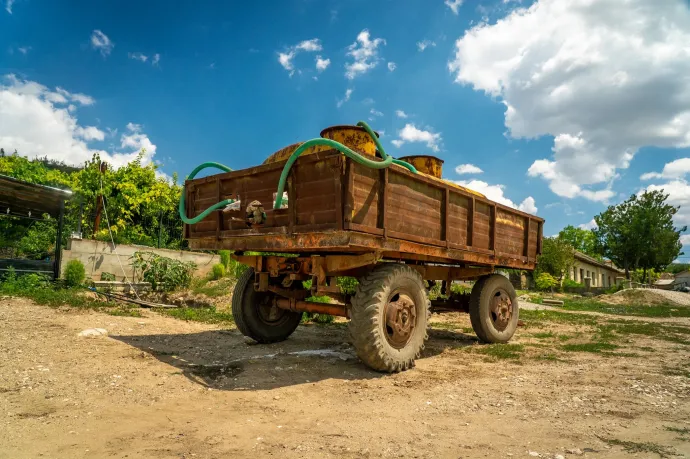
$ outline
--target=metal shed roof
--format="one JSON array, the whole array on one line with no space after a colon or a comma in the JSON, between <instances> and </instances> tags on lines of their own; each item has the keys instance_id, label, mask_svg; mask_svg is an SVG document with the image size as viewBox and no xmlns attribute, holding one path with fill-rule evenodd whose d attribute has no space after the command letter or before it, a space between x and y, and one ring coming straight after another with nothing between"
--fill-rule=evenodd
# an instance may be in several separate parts
<instances>
[{"instance_id":1,"label":"metal shed roof","mask_svg":"<svg viewBox=\"0 0 690 459\"><path fill-rule=\"evenodd\" d=\"M72 192L68 190L63 190L52 187L34 184L3 175L0 175L0 213L13 215L26 216L31 215L39 218L42 214L46 213L54 217L59 217L62 202L71 197Z\"/></svg>"}]
</instances>

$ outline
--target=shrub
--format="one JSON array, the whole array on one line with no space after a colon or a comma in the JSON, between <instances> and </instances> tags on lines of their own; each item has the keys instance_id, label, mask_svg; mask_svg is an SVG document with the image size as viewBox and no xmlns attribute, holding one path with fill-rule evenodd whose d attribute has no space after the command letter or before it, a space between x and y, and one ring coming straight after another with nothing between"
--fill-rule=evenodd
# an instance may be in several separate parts
<instances>
[{"instance_id":1,"label":"shrub","mask_svg":"<svg viewBox=\"0 0 690 459\"><path fill-rule=\"evenodd\" d=\"M116 281L116 277L114 274L106 272L102 272L100 278L101 281L109 281L111 282Z\"/></svg>"},{"instance_id":2,"label":"shrub","mask_svg":"<svg viewBox=\"0 0 690 459\"><path fill-rule=\"evenodd\" d=\"M573 288L584 287L584 285L580 283L570 279L565 278L563 282L563 287L568 287Z\"/></svg>"},{"instance_id":3,"label":"shrub","mask_svg":"<svg viewBox=\"0 0 690 459\"><path fill-rule=\"evenodd\" d=\"M542 272L536 278L535 282L537 289L544 291L548 290L552 288L558 284L557 280L553 276L546 272Z\"/></svg>"},{"instance_id":4,"label":"shrub","mask_svg":"<svg viewBox=\"0 0 690 459\"><path fill-rule=\"evenodd\" d=\"M225 276L226 272L225 265L221 263L219 263L212 266L212 270L211 274L213 280L217 280Z\"/></svg>"},{"instance_id":5,"label":"shrub","mask_svg":"<svg viewBox=\"0 0 690 459\"><path fill-rule=\"evenodd\" d=\"M343 294L352 295L356 294L356 289L358 285L357 279L353 277L337 277L337 284Z\"/></svg>"},{"instance_id":6,"label":"shrub","mask_svg":"<svg viewBox=\"0 0 690 459\"><path fill-rule=\"evenodd\" d=\"M17 276L15 269L13 267L9 267L0 285L0 291L9 294L31 291L48 287L50 286L50 281L47 276L40 274L33 273Z\"/></svg>"},{"instance_id":7,"label":"shrub","mask_svg":"<svg viewBox=\"0 0 690 459\"><path fill-rule=\"evenodd\" d=\"M230 251L226 250L221 250L219 251L220 263L225 267L223 268L228 269L230 267L231 259L230 255Z\"/></svg>"},{"instance_id":8,"label":"shrub","mask_svg":"<svg viewBox=\"0 0 690 459\"><path fill-rule=\"evenodd\" d=\"M64 278L67 285L71 287L79 286L84 282L85 278L85 268L82 262L78 260L70 260L67 264L65 269Z\"/></svg>"},{"instance_id":9,"label":"shrub","mask_svg":"<svg viewBox=\"0 0 690 459\"><path fill-rule=\"evenodd\" d=\"M140 270L143 280L151 283L153 290L159 290L170 291L179 288L187 288L191 283L193 271L197 268L193 262L184 262L161 256L153 252L135 252L132 257L132 265L135 270Z\"/></svg>"}]
</instances>

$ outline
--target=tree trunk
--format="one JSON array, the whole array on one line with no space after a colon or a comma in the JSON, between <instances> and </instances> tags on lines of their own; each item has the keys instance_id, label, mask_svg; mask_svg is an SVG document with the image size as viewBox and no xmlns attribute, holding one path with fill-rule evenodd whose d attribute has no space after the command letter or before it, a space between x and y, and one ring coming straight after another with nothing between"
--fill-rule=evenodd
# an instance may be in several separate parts
<instances>
[{"instance_id":1,"label":"tree trunk","mask_svg":"<svg viewBox=\"0 0 690 459\"><path fill-rule=\"evenodd\" d=\"M643 284L646 283L647 277L647 267L644 267L643 270L643 275L642 282Z\"/></svg>"}]
</instances>

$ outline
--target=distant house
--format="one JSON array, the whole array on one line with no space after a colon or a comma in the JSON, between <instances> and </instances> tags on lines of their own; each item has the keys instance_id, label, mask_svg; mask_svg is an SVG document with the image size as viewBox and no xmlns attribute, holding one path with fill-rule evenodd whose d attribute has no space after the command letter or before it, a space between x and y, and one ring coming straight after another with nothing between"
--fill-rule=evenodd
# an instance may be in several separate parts
<instances>
[{"instance_id":1,"label":"distant house","mask_svg":"<svg viewBox=\"0 0 690 459\"><path fill-rule=\"evenodd\" d=\"M617 277L621 277L626 272L615 266L610 260L598 260L581 252L575 251L575 261L574 265L571 269L568 277L572 280L585 285L585 279L591 279L591 287L609 287L615 285Z\"/></svg>"},{"instance_id":2,"label":"distant house","mask_svg":"<svg viewBox=\"0 0 690 459\"><path fill-rule=\"evenodd\" d=\"M690 271L682 271L684 272L677 273L674 278L674 281L672 285L672 289L679 289L685 287L690 287Z\"/></svg>"}]
</instances>

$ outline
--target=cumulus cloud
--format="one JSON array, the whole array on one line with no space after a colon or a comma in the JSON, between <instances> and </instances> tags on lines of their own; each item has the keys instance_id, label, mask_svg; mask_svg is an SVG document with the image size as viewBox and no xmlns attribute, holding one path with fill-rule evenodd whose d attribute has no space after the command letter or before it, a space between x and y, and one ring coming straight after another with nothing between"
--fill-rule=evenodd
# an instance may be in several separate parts
<instances>
[{"instance_id":1,"label":"cumulus cloud","mask_svg":"<svg viewBox=\"0 0 690 459\"><path fill-rule=\"evenodd\" d=\"M338 109L339 108L345 103L349 101L353 92L353 89L348 88L346 91L344 96L343 99L338 100L337 105Z\"/></svg>"},{"instance_id":2,"label":"cumulus cloud","mask_svg":"<svg viewBox=\"0 0 690 459\"><path fill-rule=\"evenodd\" d=\"M12 14L13 13L12 8L15 0L6 0L5 6L5 10L10 14Z\"/></svg>"},{"instance_id":3,"label":"cumulus cloud","mask_svg":"<svg viewBox=\"0 0 690 459\"><path fill-rule=\"evenodd\" d=\"M479 174L483 173L483 170L476 166L472 164L463 164L456 167L455 170L456 173L461 175L466 174Z\"/></svg>"},{"instance_id":4,"label":"cumulus cloud","mask_svg":"<svg viewBox=\"0 0 690 459\"><path fill-rule=\"evenodd\" d=\"M329 58L323 59L320 55L316 55L316 69L320 72L321 72L327 69L331 62Z\"/></svg>"},{"instance_id":5,"label":"cumulus cloud","mask_svg":"<svg viewBox=\"0 0 690 459\"><path fill-rule=\"evenodd\" d=\"M92 47L100 52L104 57L110 54L114 46L114 44L109 37L105 35L102 31L98 30L94 30L91 35L90 39Z\"/></svg>"},{"instance_id":6,"label":"cumulus cloud","mask_svg":"<svg viewBox=\"0 0 690 459\"><path fill-rule=\"evenodd\" d=\"M314 39L305 40L295 45L290 47L284 52L278 52L278 60L282 67L289 72L290 77L294 74L295 70L293 60L300 52L314 52L321 51L323 48L319 38L312 38ZM322 58L318 56L317 59L317 70L318 68L318 59ZM330 64L330 60L326 59L328 63L326 67Z\"/></svg>"},{"instance_id":7,"label":"cumulus cloud","mask_svg":"<svg viewBox=\"0 0 690 459\"><path fill-rule=\"evenodd\" d=\"M423 52L428 46L435 47L436 43L427 39L424 40L416 43L419 52Z\"/></svg>"},{"instance_id":8,"label":"cumulus cloud","mask_svg":"<svg viewBox=\"0 0 690 459\"><path fill-rule=\"evenodd\" d=\"M478 180L465 181L459 180L461 181L453 181L453 182L470 189L481 193L489 199L504 205L532 214L536 214L538 209L536 207L534 198L530 196L526 198L519 204L517 204L504 195L505 186L501 184L491 185L486 182Z\"/></svg>"},{"instance_id":9,"label":"cumulus cloud","mask_svg":"<svg viewBox=\"0 0 690 459\"><path fill-rule=\"evenodd\" d=\"M405 119L406 118L408 118L408 115L402 110L396 110L395 113L397 117Z\"/></svg>"},{"instance_id":10,"label":"cumulus cloud","mask_svg":"<svg viewBox=\"0 0 690 459\"><path fill-rule=\"evenodd\" d=\"M393 145L399 148L404 144L407 143L419 142L426 143L427 147L437 153L440 149L439 145L442 140L441 133L436 133L418 128L413 124L409 123L397 133L399 138L392 141Z\"/></svg>"},{"instance_id":11,"label":"cumulus cloud","mask_svg":"<svg viewBox=\"0 0 690 459\"><path fill-rule=\"evenodd\" d=\"M30 46L24 46L22 47L18 47L17 49L21 54L25 55L33 48Z\"/></svg>"},{"instance_id":12,"label":"cumulus cloud","mask_svg":"<svg viewBox=\"0 0 690 459\"><path fill-rule=\"evenodd\" d=\"M146 62L148 60L148 56L145 55L139 52L131 53L131 52L127 54L129 58L134 60L138 60L142 62Z\"/></svg>"},{"instance_id":13,"label":"cumulus cloud","mask_svg":"<svg viewBox=\"0 0 690 459\"><path fill-rule=\"evenodd\" d=\"M94 126L81 126L74 113L81 107L94 104L93 98L84 94L70 92L61 88L51 89L37 82L22 80L13 75L7 75L0 83L0 146L7 151L17 150L21 155L33 158L46 156L51 159L62 161L68 164L79 165L92 157L93 153L99 153L103 159L116 167L122 166L136 157L142 147L148 149L143 162L150 162L155 154L156 147L138 126L132 125L121 139L121 148L116 151L108 152L90 146L89 142L105 140L105 132Z\"/></svg>"},{"instance_id":14,"label":"cumulus cloud","mask_svg":"<svg viewBox=\"0 0 690 459\"><path fill-rule=\"evenodd\" d=\"M652 2L645 0L572 1L538 0L528 8L518 8L494 24L481 23L467 31L456 43L456 53L449 65L457 83L468 84L502 102L505 107L505 122L509 135L515 138L534 138L546 135L554 136L553 157L535 161L529 169L528 175L545 179L555 194L570 198L579 197L604 202L615 194L610 189L619 169L627 168L637 151L643 146L674 147L690 147L690 52L690 10L686 2L679 0Z\"/></svg>"},{"instance_id":15,"label":"cumulus cloud","mask_svg":"<svg viewBox=\"0 0 690 459\"><path fill-rule=\"evenodd\" d=\"M665 164L665 165L661 173L652 172L646 173L639 177L643 180L660 179L666 179L679 178L683 177L690 172L690 158L681 158Z\"/></svg>"},{"instance_id":16,"label":"cumulus cloud","mask_svg":"<svg viewBox=\"0 0 690 459\"><path fill-rule=\"evenodd\" d=\"M397 68L396 63L391 61L387 63L387 67L390 72L392 72Z\"/></svg>"},{"instance_id":17,"label":"cumulus cloud","mask_svg":"<svg viewBox=\"0 0 690 459\"><path fill-rule=\"evenodd\" d=\"M674 217L675 222L679 225L690 225L690 183L688 183L687 176L690 172L690 158L680 158L664 165L662 172L658 173L652 172L641 175L643 180L660 179L666 180L665 183L652 184L640 191L655 191L660 190L669 195L668 199L668 203L675 206L681 206L680 210Z\"/></svg>"},{"instance_id":18,"label":"cumulus cloud","mask_svg":"<svg viewBox=\"0 0 690 459\"><path fill-rule=\"evenodd\" d=\"M363 74L376 67L381 60L378 54L378 48L381 44L385 45L386 41L381 38L371 39L370 33L367 29L363 29L358 35L355 42L348 46L348 50L347 55L352 58L352 62L348 62L345 66L346 70L345 77L351 80L362 74ZM393 69L395 68L395 64L393 64ZM389 71L391 69L389 64Z\"/></svg>"},{"instance_id":19,"label":"cumulus cloud","mask_svg":"<svg viewBox=\"0 0 690 459\"><path fill-rule=\"evenodd\" d=\"M593 218L591 221L583 224L578 225L578 226L580 229L591 230L598 228L598 225L597 225L595 220Z\"/></svg>"},{"instance_id":20,"label":"cumulus cloud","mask_svg":"<svg viewBox=\"0 0 690 459\"><path fill-rule=\"evenodd\" d=\"M373 108L370 109L370 114L374 116L380 117L383 116L383 113Z\"/></svg>"},{"instance_id":21,"label":"cumulus cloud","mask_svg":"<svg viewBox=\"0 0 690 459\"><path fill-rule=\"evenodd\" d=\"M453 14L458 15L459 13L459 9L463 2L463 0L444 0L444 4L450 8L453 13Z\"/></svg>"}]
</instances>

